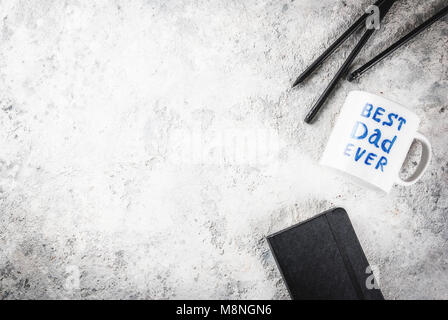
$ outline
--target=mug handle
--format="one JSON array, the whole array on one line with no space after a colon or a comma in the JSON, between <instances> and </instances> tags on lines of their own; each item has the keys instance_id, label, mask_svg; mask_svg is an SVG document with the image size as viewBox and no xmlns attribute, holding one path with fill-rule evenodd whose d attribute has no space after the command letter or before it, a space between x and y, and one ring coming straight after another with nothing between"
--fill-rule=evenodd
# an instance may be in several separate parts
<instances>
[{"instance_id":1,"label":"mug handle","mask_svg":"<svg viewBox=\"0 0 448 320\"><path fill-rule=\"evenodd\" d=\"M414 139L420 142L422 146L422 153L420 162L416 170L410 178L404 180L399 177L396 183L400 185L407 186L413 185L414 183L418 181L427 168L430 162L432 156L431 153L431 145L427 138L418 132L417 132Z\"/></svg>"}]
</instances>

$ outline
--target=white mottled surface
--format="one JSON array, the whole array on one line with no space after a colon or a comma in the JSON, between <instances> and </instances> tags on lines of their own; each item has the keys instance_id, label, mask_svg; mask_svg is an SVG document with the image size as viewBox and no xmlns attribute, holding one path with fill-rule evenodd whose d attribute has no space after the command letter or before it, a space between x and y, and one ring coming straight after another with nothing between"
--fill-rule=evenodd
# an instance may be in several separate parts
<instances>
[{"instance_id":1,"label":"white mottled surface","mask_svg":"<svg viewBox=\"0 0 448 320\"><path fill-rule=\"evenodd\" d=\"M288 295L263 237L336 205L346 207L370 262L379 267L383 292L387 299L448 298L448 21L446 17L418 39L375 68L356 83L342 82L315 125L305 125L302 119L342 61L354 39L301 88L290 91L291 80L361 13L369 1L346 0L244 1L4 1L0 1L1 34L0 67L0 298L246 298L287 299ZM389 196L365 189L316 165L346 94L353 89L364 89L403 103L422 117L421 130L434 145L434 159L422 180L412 187L395 187ZM372 40L357 61L364 61L441 8L447 1L402 1L392 9L385 26ZM243 140L252 148L255 142L259 152L257 158L247 158ZM411 159L419 155L415 147Z\"/></svg>"}]
</instances>

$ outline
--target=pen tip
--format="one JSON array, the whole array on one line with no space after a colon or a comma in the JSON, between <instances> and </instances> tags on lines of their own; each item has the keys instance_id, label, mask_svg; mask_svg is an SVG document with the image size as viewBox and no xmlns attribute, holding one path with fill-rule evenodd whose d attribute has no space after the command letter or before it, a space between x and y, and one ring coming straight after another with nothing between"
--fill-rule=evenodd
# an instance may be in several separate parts
<instances>
[{"instance_id":1,"label":"pen tip","mask_svg":"<svg viewBox=\"0 0 448 320\"><path fill-rule=\"evenodd\" d=\"M347 78L348 81L351 82L357 78L358 74L355 72L352 73L351 72Z\"/></svg>"},{"instance_id":2,"label":"pen tip","mask_svg":"<svg viewBox=\"0 0 448 320\"><path fill-rule=\"evenodd\" d=\"M293 89L295 87L304 81L306 77L307 76L301 75L295 80L295 81L292 86Z\"/></svg>"},{"instance_id":3,"label":"pen tip","mask_svg":"<svg viewBox=\"0 0 448 320\"><path fill-rule=\"evenodd\" d=\"M300 85L300 81L298 81L298 78L293 84L291 88L295 88L299 83Z\"/></svg>"}]
</instances>

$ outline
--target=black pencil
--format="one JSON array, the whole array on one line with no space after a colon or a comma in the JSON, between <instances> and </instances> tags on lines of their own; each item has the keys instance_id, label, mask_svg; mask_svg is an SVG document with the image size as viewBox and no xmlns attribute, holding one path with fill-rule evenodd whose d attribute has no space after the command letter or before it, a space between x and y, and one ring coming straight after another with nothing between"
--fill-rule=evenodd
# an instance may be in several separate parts
<instances>
[{"instance_id":1,"label":"black pencil","mask_svg":"<svg viewBox=\"0 0 448 320\"><path fill-rule=\"evenodd\" d=\"M367 13L365 13L357 20L333 43L304 71L299 75L291 87L293 88L302 82L320 66L338 47L356 31L363 25L366 19L370 15ZM374 5L378 6L386 0L380 0L376 2L375 1Z\"/></svg>"},{"instance_id":2,"label":"black pencil","mask_svg":"<svg viewBox=\"0 0 448 320\"><path fill-rule=\"evenodd\" d=\"M448 13L448 5L446 7L433 16L422 24L410 32L399 40L376 56L365 64L356 70L351 73L348 78L349 81L356 79L368 70L388 56L422 32L428 28L434 23L440 19Z\"/></svg>"},{"instance_id":3,"label":"black pencil","mask_svg":"<svg viewBox=\"0 0 448 320\"><path fill-rule=\"evenodd\" d=\"M368 29L364 34L358 43L352 51L344 63L333 78L330 83L306 116L304 121L309 124L313 121L316 116L329 96L336 86L338 82L347 72L349 68L353 61L359 53L375 30L373 29ZM383 2L384 6L380 8L380 21L382 20L392 6L396 0L387 0Z\"/></svg>"}]
</instances>

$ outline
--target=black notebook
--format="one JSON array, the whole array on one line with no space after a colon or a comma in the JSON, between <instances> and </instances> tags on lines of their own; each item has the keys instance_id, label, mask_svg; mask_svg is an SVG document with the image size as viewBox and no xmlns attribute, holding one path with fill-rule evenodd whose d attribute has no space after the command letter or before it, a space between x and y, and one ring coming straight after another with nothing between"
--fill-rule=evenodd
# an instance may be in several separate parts
<instances>
[{"instance_id":1,"label":"black notebook","mask_svg":"<svg viewBox=\"0 0 448 320\"><path fill-rule=\"evenodd\" d=\"M367 260L347 214L343 208L337 208L325 212L306 221L266 237L279 269L283 277L292 299L362 299L380 300L384 299L375 282Z\"/></svg>"}]
</instances>

